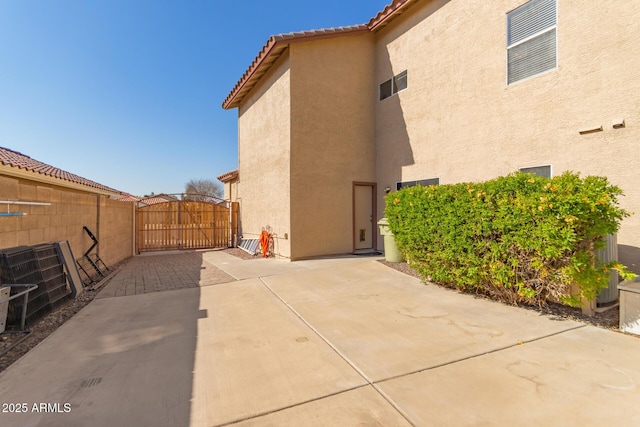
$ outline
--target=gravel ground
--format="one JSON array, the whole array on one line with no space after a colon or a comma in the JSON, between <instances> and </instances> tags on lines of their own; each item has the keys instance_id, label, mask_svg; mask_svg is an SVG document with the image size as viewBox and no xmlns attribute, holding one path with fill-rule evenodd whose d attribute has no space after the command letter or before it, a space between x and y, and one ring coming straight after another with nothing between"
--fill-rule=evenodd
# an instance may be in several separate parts
<instances>
[{"instance_id":1,"label":"gravel ground","mask_svg":"<svg viewBox=\"0 0 640 427\"><path fill-rule=\"evenodd\" d=\"M0 372L2 371L25 354L34 347L91 301L93 300L97 292L86 290L77 298L70 301L55 311L45 316L32 325L26 327L32 331L26 339L16 346L0 357ZM0 353L8 348L20 339L26 335L22 333L15 334L0 334Z\"/></svg>"},{"instance_id":2,"label":"gravel ground","mask_svg":"<svg viewBox=\"0 0 640 427\"><path fill-rule=\"evenodd\" d=\"M93 300L99 291L86 289L81 296L50 313L29 327L31 332L26 339L4 354L0 355L0 372L1 372L33 348ZM583 315L580 309L568 307L556 304L551 304L545 308L531 307L522 307L526 309L531 309L547 315L557 316L582 322L595 326L612 330L618 330L619 309L616 307L601 313L597 313L593 318ZM6 334L0 334L0 353L24 336L23 334ZM405 263L391 263L381 260L382 264L409 275L420 278L416 271L412 269ZM253 256L238 248L224 250L229 254L245 260L255 259L260 256ZM113 267L112 272L126 265L127 260Z\"/></svg>"},{"instance_id":3,"label":"gravel ground","mask_svg":"<svg viewBox=\"0 0 640 427\"><path fill-rule=\"evenodd\" d=\"M261 254L257 255L251 255L245 251L239 248L228 248L230 249L226 249L223 251L229 254L245 260L257 259L257 258L261 257Z\"/></svg>"},{"instance_id":4,"label":"gravel ground","mask_svg":"<svg viewBox=\"0 0 640 427\"><path fill-rule=\"evenodd\" d=\"M93 300L103 286L99 289L93 290L89 287L85 287L84 291L79 297L68 302L54 311L46 315L31 325L27 325L27 330L31 331L24 340L0 356L0 373L33 348ZM0 335L0 354L12 346L18 341L26 335L22 333L5 333ZM110 272L118 270L124 266L128 260L126 260L110 268Z\"/></svg>"}]
</instances>

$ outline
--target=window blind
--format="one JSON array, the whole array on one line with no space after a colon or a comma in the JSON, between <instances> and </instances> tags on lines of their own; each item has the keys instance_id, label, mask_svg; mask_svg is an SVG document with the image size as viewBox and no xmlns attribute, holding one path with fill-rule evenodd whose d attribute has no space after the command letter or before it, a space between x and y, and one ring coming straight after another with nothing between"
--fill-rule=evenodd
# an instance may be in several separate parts
<instances>
[{"instance_id":1,"label":"window blind","mask_svg":"<svg viewBox=\"0 0 640 427\"><path fill-rule=\"evenodd\" d=\"M507 14L507 28L508 84L512 83L557 67L557 45L556 40L557 36L556 25L557 19L556 0L532 0L522 6Z\"/></svg>"}]
</instances>

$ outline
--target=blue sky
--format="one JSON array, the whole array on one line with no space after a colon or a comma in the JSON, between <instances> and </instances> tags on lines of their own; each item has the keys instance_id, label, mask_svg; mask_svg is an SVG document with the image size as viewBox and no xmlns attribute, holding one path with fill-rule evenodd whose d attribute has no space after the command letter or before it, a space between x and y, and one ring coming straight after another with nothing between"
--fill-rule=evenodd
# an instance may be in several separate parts
<instances>
[{"instance_id":1,"label":"blue sky","mask_svg":"<svg viewBox=\"0 0 640 427\"><path fill-rule=\"evenodd\" d=\"M17 151L43 162L134 195L181 192L190 179L214 179L218 174L237 168L237 110L222 110L222 102L271 35L297 31L366 23L391 0L282 0L260 1L183 0L0 0L0 146Z\"/></svg>"}]
</instances>

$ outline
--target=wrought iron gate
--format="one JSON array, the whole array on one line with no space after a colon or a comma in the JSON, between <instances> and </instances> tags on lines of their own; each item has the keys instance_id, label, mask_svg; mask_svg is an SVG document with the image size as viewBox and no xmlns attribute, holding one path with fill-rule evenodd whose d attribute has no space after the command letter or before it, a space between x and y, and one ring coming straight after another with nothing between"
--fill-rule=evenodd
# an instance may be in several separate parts
<instances>
[{"instance_id":1,"label":"wrought iron gate","mask_svg":"<svg viewBox=\"0 0 640 427\"><path fill-rule=\"evenodd\" d=\"M224 201L217 202L181 200L176 200L137 208L137 244L138 252L151 251L231 247L237 233L237 212L238 204Z\"/></svg>"}]
</instances>

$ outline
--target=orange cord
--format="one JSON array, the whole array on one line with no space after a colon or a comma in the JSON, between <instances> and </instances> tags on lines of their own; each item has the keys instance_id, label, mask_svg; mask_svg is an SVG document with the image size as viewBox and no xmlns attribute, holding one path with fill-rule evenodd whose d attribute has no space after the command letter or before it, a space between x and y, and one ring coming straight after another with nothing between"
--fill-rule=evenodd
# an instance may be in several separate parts
<instances>
[{"instance_id":1,"label":"orange cord","mask_svg":"<svg viewBox=\"0 0 640 427\"><path fill-rule=\"evenodd\" d=\"M269 247L269 243L271 235L265 230L263 230L260 237L260 245L262 250L263 256L263 257L267 258L268 254Z\"/></svg>"}]
</instances>

